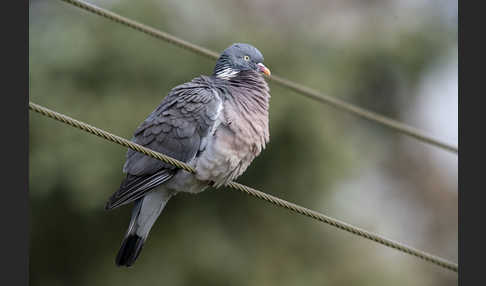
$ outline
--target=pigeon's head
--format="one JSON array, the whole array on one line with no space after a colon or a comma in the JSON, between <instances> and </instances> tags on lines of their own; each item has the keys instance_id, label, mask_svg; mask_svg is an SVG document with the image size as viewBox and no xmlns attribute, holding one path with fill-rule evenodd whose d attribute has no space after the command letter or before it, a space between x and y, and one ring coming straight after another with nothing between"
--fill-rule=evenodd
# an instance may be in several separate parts
<instances>
[{"instance_id":1,"label":"pigeon's head","mask_svg":"<svg viewBox=\"0 0 486 286\"><path fill-rule=\"evenodd\" d=\"M242 43L235 43L224 50L217 62L214 71L214 75L218 77L228 79L234 77L241 71L252 70L270 76L270 70L263 65L264 58L260 51L251 45Z\"/></svg>"}]
</instances>

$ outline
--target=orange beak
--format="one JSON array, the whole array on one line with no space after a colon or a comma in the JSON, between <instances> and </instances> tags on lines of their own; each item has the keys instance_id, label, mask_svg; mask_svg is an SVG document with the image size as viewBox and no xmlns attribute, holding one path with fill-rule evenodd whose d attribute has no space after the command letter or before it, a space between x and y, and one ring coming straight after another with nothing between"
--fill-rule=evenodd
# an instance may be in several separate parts
<instances>
[{"instance_id":1,"label":"orange beak","mask_svg":"<svg viewBox=\"0 0 486 286\"><path fill-rule=\"evenodd\" d=\"M268 76L272 75L271 74L270 70L261 63L256 64L259 66L259 70L263 73Z\"/></svg>"}]
</instances>

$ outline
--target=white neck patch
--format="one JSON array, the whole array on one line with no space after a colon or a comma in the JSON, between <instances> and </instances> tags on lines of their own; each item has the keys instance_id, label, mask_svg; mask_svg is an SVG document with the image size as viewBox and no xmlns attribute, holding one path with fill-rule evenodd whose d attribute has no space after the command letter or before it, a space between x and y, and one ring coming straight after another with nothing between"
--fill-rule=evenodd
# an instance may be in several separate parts
<instances>
[{"instance_id":1,"label":"white neck patch","mask_svg":"<svg viewBox=\"0 0 486 286\"><path fill-rule=\"evenodd\" d=\"M227 80L232 78L236 76L239 72L231 68L226 68L216 73L216 77Z\"/></svg>"}]
</instances>

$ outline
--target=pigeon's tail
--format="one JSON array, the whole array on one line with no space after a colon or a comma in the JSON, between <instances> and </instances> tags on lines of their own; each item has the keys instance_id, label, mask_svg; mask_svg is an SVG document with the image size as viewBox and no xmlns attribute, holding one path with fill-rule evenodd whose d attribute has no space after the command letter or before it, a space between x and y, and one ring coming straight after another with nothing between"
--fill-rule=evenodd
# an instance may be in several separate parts
<instances>
[{"instance_id":1,"label":"pigeon's tail","mask_svg":"<svg viewBox=\"0 0 486 286\"><path fill-rule=\"evenodd\" d=\"M129 267L133 264L139 255L142 249L145 239L137 234L138 224L139 218L143 203L143 198L142 198L135 201L134 206L132 211L132 215L129 227L127 233L124 238L121 246L116 257L115 262L117 266L125 266Z\"/></svg>"},{"instance_id":2,"label":"pigeon's tail","mask_svg":"<svg viewBox=\"0 0 486 286\"><path fill-rule=\"evenodd\" d=\"M145 239L135 234L133 234L125 237L123 241L122 245L117 255L115 262L117 266L126 266L128 267L134 264L135 261L139 255L143 247Z\"/></svg>"},{"instance_id":3,"label":"pigeon's tail","mask_svg":"<svg viewBox=\"0 0 486 286\"><path fill-rule=\"evenodd\" d=\"M133 208L132 215L129 227L115 260L116 265L129 267L133 265L140 254L141 251L150 231L156 220L162 211L166 203L170 199L171 195L164 191L156 191L148 194L142 198L136 200Z\"/></svg>"}]
</instances>

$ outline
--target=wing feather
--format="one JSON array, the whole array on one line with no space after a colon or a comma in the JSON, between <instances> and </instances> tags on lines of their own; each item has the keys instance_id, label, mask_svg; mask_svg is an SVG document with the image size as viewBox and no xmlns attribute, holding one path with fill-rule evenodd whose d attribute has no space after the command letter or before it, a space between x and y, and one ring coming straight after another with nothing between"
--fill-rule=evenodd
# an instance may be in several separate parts
<instances>
[{"instance_id":1,"label":"wing feather","mask_svg":"<svg viewBox=\"0 0 486 286\"><path fill-rule=\"evenodd\" d=\"M172 157L187 163L195 157L216 121L222 103L220 98L211 85L210 77L199 77L189 82L175 87L161 103L139 126L134 133L132 141L156 151ZM112 209L131 202L143 196L161 184L173 177L178 170L174 167L159 160L155 159L133 150L128 149L123 170L127 175L116 192L110 197L105 207L107 209Z\"/></svg>"}]
</instances>

